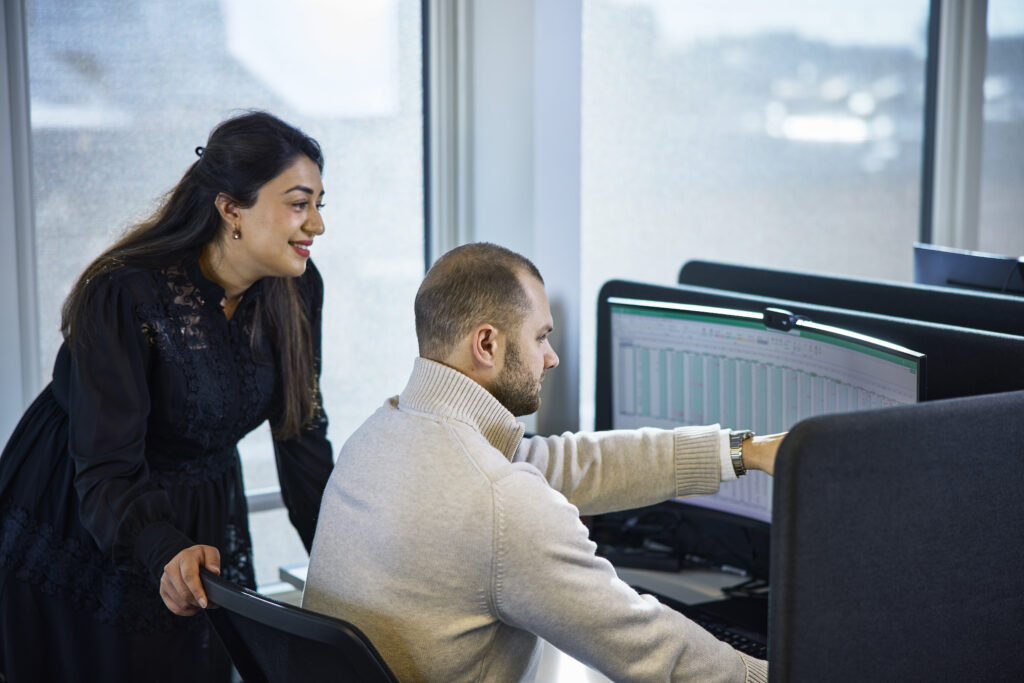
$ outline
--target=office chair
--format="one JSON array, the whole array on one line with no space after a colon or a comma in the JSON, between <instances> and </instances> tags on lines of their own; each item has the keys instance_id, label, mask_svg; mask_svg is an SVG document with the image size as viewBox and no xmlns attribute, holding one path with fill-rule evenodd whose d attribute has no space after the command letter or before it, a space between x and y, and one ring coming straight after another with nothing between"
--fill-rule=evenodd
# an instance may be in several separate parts
<instances>
[{"instance_id":1,"label":"office chair","mask_svg":"<svg viewBox=\"0 0 1024 683\"><path fill-rule=\"evenodd\" d=\"M298 681L355 681L371 683L396 683L397 680L367 637L355 626L345 621L273 600L202 569L201 576L209 601L219 607L205 612L242 679L247 683L272 683Z\"/></svg>"}]
</instances>

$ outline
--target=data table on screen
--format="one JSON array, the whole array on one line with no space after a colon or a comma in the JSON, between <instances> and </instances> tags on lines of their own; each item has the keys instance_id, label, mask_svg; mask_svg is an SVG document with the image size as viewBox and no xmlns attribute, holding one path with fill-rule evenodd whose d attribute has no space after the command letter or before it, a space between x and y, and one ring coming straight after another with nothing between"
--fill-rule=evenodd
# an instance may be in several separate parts
<instances>
[{"instance_id":1,"label":"data table on screen","mask_svg":"<svg viewBox=\"0 0 1024 683\"><path fill-rule=\"evenodd\" d=\"M798 328L783 330L767 328L759 313L738 317L624 302L611 306L613 423L614 428L661 427L710 424L751 429L760 434L784 432L799 421L812 416L897 405L917 401L917 362L841 334ZM712 496L686 500L690 503L769 521L771 516L771 477L754 471Z\"/></svg>"}]
</instances>

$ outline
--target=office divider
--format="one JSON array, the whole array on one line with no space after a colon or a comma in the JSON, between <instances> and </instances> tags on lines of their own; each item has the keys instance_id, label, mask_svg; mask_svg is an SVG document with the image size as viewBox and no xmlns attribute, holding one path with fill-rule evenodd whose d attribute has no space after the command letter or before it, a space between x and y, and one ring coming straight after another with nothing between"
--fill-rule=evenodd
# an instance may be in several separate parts
<instances>
[{"instance_id":1,"label":"office divider","mask_svg":"<svg viewBox=\"0 0 1024 683\"><path fill-rule=\"evenodd\" d=\"M1006 681L1018 679L1024 606L1019 567L1024 566L1024 507L1021 503L1024 474L1024 391L809 418L796 426L782 444L776 465L771 536L772 589L769 609L771 678L782 681Z\"/></svg>"}]
</instances>

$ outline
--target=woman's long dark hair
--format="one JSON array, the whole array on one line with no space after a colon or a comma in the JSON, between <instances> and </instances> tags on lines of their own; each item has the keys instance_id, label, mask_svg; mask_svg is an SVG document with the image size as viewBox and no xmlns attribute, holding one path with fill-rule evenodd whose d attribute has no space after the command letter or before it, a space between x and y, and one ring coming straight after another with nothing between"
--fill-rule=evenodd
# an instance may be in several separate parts
<instances>
[{"instance_id":1,"label":"woman's long dark hair","mask_svg":"<svg viewBox=\"0 0 1024 683\"><path fill-rule=\"evenodd\" d=\"M213 129L204 148L195 150L199 156L153 216L130 229L124 236L92 262L80 276L63 305L61 331L68 341L89 328L90 280L117 267L130 265L154 268L173 266L198 257L204 246L218 238L223 224L214 199L224 193L244 208L254 205L260 188L302 156L310 158L322 172L324 160L319 144L312 138L268 113L253 111L226 120ZM264 326L278 354L283 398L281 412L271 425L275 438L282 439L298 435L317 413L316 378L309 321L302 304L294 277L266 278L257 305L253 334L253 344Z\"/></svg>"}]
</instances>

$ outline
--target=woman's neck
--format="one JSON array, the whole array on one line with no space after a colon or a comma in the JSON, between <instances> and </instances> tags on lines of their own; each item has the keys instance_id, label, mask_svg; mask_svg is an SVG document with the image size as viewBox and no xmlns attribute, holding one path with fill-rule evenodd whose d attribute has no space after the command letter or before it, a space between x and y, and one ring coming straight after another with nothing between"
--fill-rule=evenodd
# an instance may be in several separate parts
<instances>
[{"instance_id":1,"label":"woman's neck","mask_svg":"<svg viewBox=\"0 0 1024 683\"><path fill-rule=\"evenodd\" d=\"M224 299L221 303L226 315L230 319L242 296L252 283L243 278L233 269L224 257L223 250L212 244L207 244L203 249L199 257L199 265L204 277L222 287L225 293Z\"/></svg>"},{"instance_id":2,"label":"woman's neck","mask_svg":"<svg viewBox=\"0 0 1024 683\"><path fill-rule=\"evenodd\" d=\"M203 249L199 258L199 265L204 276L222 287L225 292L225 299L237 299L254 283L243 276L234 269L225 257L224 249L208 243Z\"/></svg>"}]
</instances>

